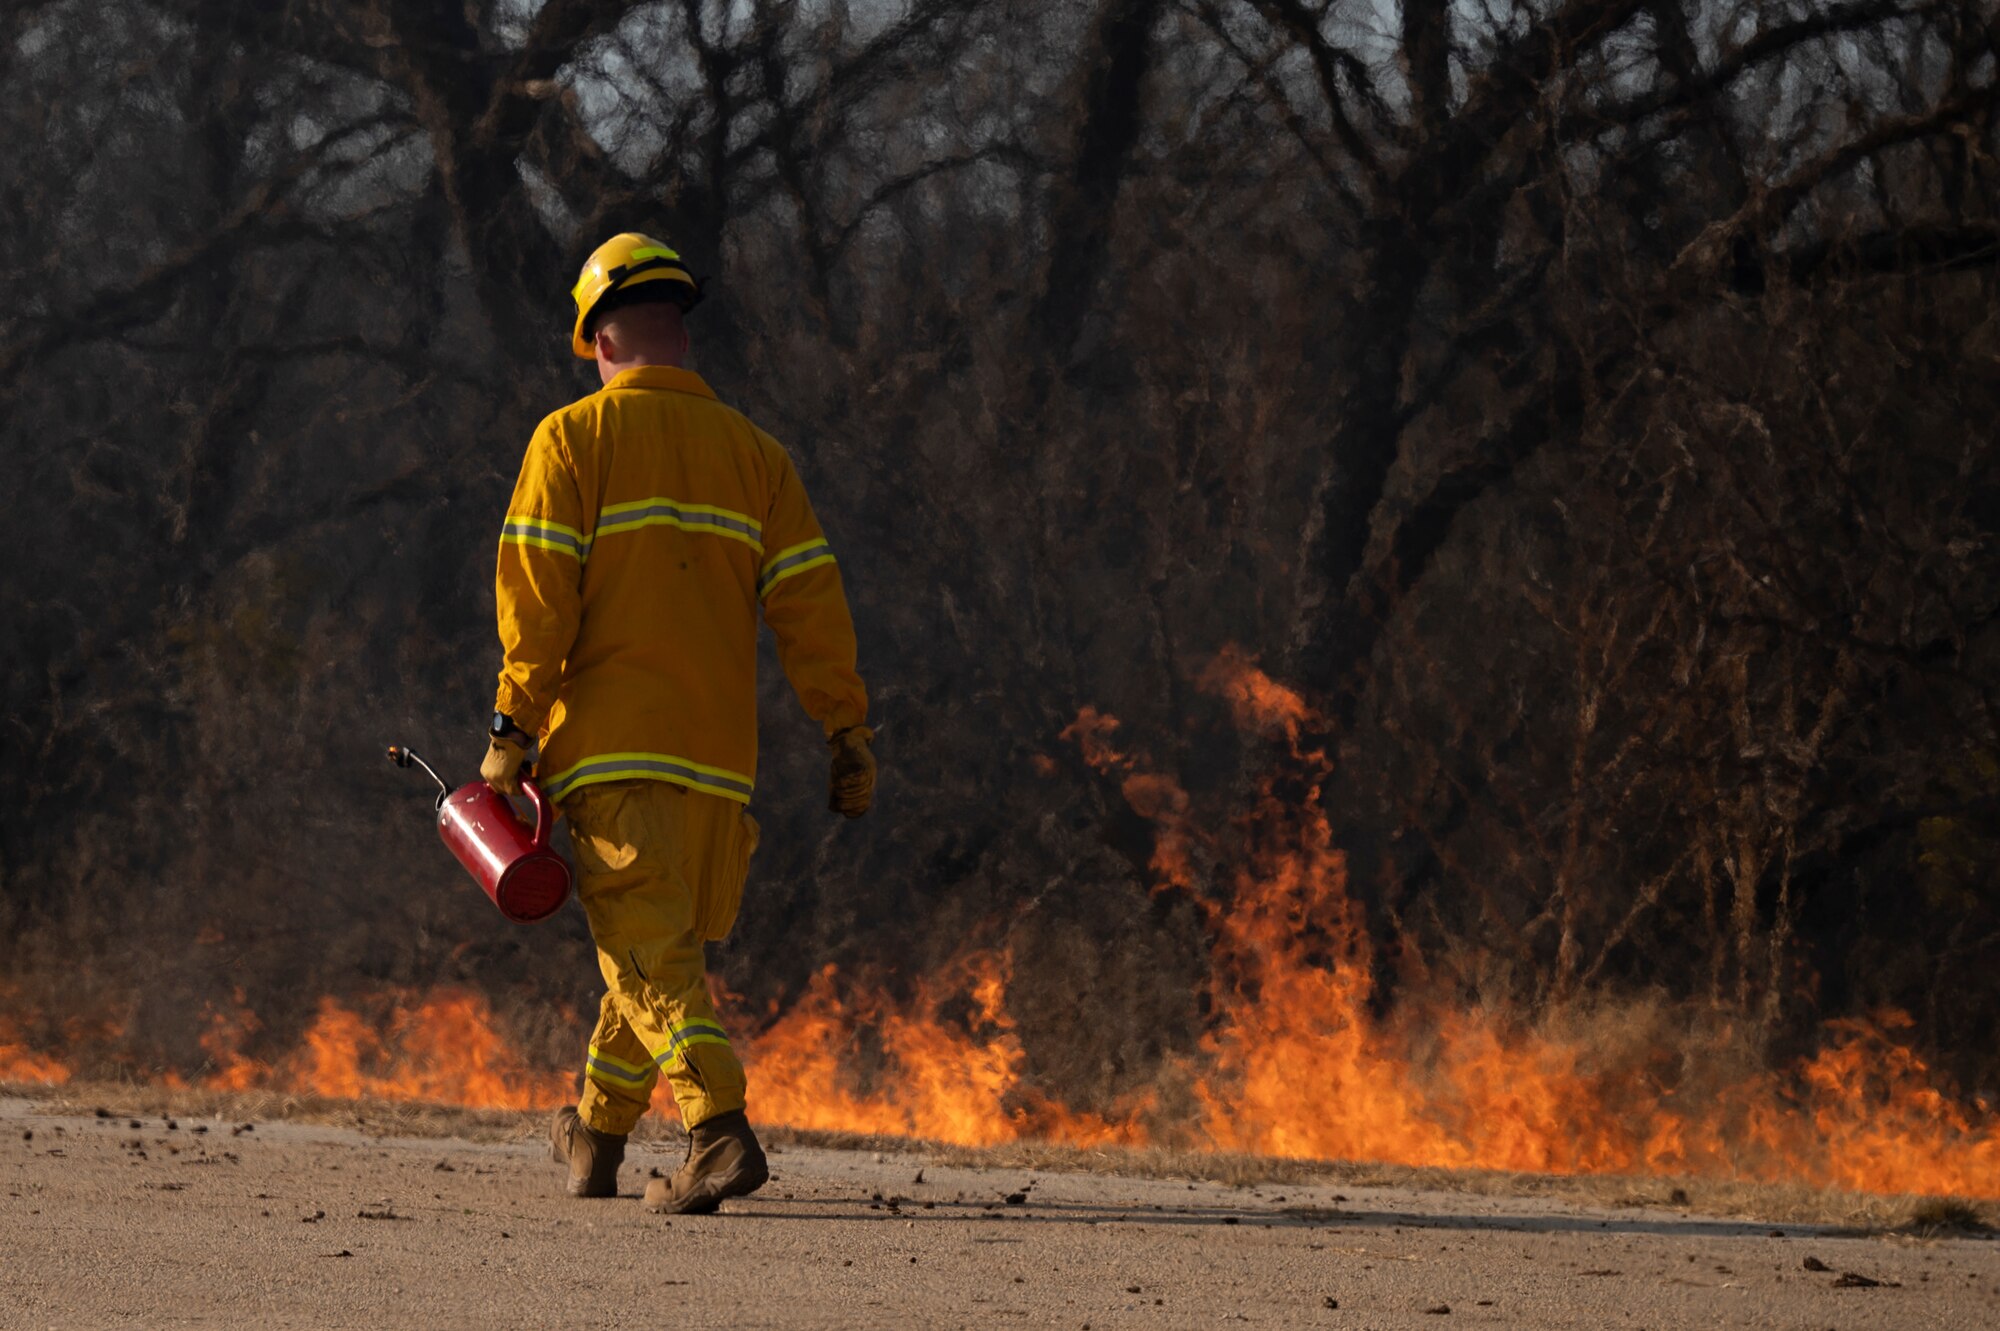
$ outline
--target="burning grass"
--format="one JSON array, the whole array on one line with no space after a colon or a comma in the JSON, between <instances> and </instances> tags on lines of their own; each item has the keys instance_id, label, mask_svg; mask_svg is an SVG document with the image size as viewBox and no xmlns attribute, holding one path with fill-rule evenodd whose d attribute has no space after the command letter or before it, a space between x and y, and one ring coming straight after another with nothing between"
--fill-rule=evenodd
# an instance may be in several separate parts
<instances>
[{"instance_id":1,"label":"burning grass","mask_svg":"<svg viewBox=\"0 0 2000 1331\"><path fill-rule=\"evenodd\" d=\"M1118 1099L1041 1078L1007 1003L1015 960L1007 949L969 946L951 963L909 977L899 994L826 968L790 1006L745 1021L730 995L718 994L750 1071L756 1116L838 1144L930 1142L1041 1168L1109 1168L1247 1183L1311 1179L1559 1194L1602 1203L1671 1204L1680 1192L1710 1211L1888 1227L1965 1227L1960 1213L1907 1214L1860 1195L2000 1198L2000 1109L1949 1095L1904 1038L1907 1019L1893 1013L1829 1023L1817 1051L1788 1067L1771 1067L1753 1029L1725 1014L1645 1001L1576 1003L1532 1015L1404 989L1386 1012L1378 1001L1377 961L1319 793L1329 762L1302 744L1310 716L1302 702L1237 654L1225 654L1200 680L1279 755L1246 815L1205 815L1173 780L1116 747L1117 719L1087 707L1064 735L1155 826L1154 889L1192 903L1208 939L1200 997L1211 1018L1198 1047L1168 1052ZM157 1089L131 1088L127 1096L251 1096L242 1112L316 1118L385 1133L427 1132L436 1115L452 1130L534 1135L533 1116L472 1117L428 1105L474 1106L477 1114L556 1105L575 1093L575 1072L525 1054L521 1034L476 991L444 987L322 999L305 1030L273 1040L243 998L208 1013L201 1067L159 1070ZM117 1058L58 1062L0 1005L0 1080L56 1085L122 1066Z\"/></svg>"}]
</instances>

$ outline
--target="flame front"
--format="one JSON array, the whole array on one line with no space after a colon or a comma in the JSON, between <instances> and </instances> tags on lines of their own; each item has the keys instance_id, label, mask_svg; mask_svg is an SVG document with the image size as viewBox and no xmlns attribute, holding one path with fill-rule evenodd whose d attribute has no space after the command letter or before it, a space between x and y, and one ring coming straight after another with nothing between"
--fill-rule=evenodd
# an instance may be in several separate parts
<instances>
[{"instance_id":1,"label":"flame front","mask_svg":"<svg viewBox=\"0 0 2000 1331\"><path fill-rule=\"evenodd\" d=\"M291 1055L266 1064L239 1052L260 1023L239 992L230 1012L212 1011L201 1043L211 1067L202 1084L212 1089L235 1091L262 1089L327 1098L376 1098L494 1109L532 1109L570 1098L575 1088L572 1076L531 1066L500 1033L488 1000L473 991L445 987L421 996L390 990L373 1003L369 1017L331 998L321 998L316 1017Z\"/></svg>"},{"instance_id":2,"label":"flame front","mask_svg":"<svg viewBox=\"0 0 2000 1331\"><path fill-rule=\"evenodd\" d=\"M1370 941L1319 793L1331 764L1303 738L1324 729L1302 698L1228 650L1196 682L1228 705L1239 728L1278 746L1278 769L1256 786L1253 807L1219 833L1200 823L1178 783L1118 748L1118 719L1087 706L1062 736L1154 826L1153 890L1183 894L1198 907L1209 944L1204 1006L1213 1016L1199 1046L1107 1116L1075 1109L1030 1077L1028 1056L1006 1004L1014 960L1006 950L970 948L938 971L908 978L908 997L825 967L789 1007L746 1019L741 1002L717 991L750 1071L753 1116L805 1128L908 1136L976 1146L1034 1138L1084 1146L1157 1144L1288 1156L1546 1172L1696 1175L1947 1195L2000 1196L2000 1112L1950 1097L1902 1037L1910 1021L1897 1012L1829 1024L1821 1049L1795 1068L1770 1070L1747 1059L1748 1042L1724 1020L1605 1005L1537 1017L1400 996L1395 1007L1382 1004ZM266 1064L243 1052L260 1027L242 992L206 1018L206 1086L502 1108L547 1107L573 1097L577 1073L532 1065L503 1034L484 996L446 987L424 994L394 991L349 1006L328 997L290 1053ZM62 1083L72 1070L5 1019L12 995L0 994L0 1082Z\"/></svg>"},{"instance_id":3,"label":"flame front","mask_svg":"<svg viewBox=\"0 0 2000 1331\"><path fill-rule=\"evenodd\" d=\"M863 989L843 998L836 969L828 966L816 975L802 999L745 1044L755 1110L760 1118L806 1128L910 1136L975 1146L1024 1139L1058 1140L1080 1145L1139 1144L1145 1135L1133 1119L1117 1122L1070 1110L1025 1082L1021 1070L1026 1055L1003 1004L1011 960L1002 953L976 952L919 984L915 1000L899 1009L880 992ZM947 1020L941 1009L965 1001L970 1010L959 1021Z\"/></svg>"},{"instance_id":4,"label":"flame front","mask_svg":"<svg viewBox=\"0 0 2000 1331\"><path fill-rule=\"evenodd\" d=\"M1374 1014L1374 959L1318 794L1330 764L1300 743L1317 721L1305 703L1236 652L1225 652L1199 682L1229 703L1239 726L1285 745L1284 799L1275 776L1262 782L1230 889L1218 899L1200 894L1190 849L1204 844L1183 791L1110 745L1115 720L1090 711L1068 733L1098 769L1119 776L1127 801L1157 824L1159 887L1197 894L1211 933L1209 997L1219 1020L1203 1044L1207 1065L1197 1084L1207 1140L1217 1147L1275 1155L1559 1173L1665 1173L1804 1182L1874 1191L2000 1196L2000 1117L1985 1103L1959 1104L1939 1092L1925 1063L1891 1033L1910 1024L1900 1013L1831 1024L1826 1045L1791 1076L1759 1069L1721 1083L1700 1074L1707 1053L1722 1067L1735 1044L1727 1028L1678 1033L1697 1042L1666 1056L1661 1031L1620 1031L1618 1013L1561 1014L1538 1025L1501 1011L1415 1004L1386 1019Z\"/></svg>"}]
</instances>

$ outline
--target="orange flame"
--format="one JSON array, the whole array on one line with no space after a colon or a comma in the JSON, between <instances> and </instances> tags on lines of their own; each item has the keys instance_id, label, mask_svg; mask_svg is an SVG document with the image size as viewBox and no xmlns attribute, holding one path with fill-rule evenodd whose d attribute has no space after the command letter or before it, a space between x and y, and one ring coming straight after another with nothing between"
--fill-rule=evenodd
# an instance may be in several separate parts
<instances>
[{"instance_id":1,"label":"orange flame","mask_svg":"<svg viewBox=\"0 0 2000 1331\"><path fill-rule=\"evenodd\" d=\"M36 1051L18 1037L18 1031L10 1024L0 1019L0 1084L61 1085L71 1078L71 1068L54 1056Z\"/></svg>"},{"instance_id":2,"label":"orange flame","mask_svg":"<svg viewBox=\"0 0 2000 1331\"><path fill-rule=\"evenodd\" d=\"M210 1007L208 1028L199 1041L215 1069L206 1080L206 1085L216 1090L243 1091L253 1088L266 1070L257 1062L244 1056L239 1050L243 1039L257 1030L261 1024L253 1011L248 1007L244 991L239 986L234 992L234 1007L228 1014Z\"/></svg>"},{"instance_id":3,"label":"orange flame","mask_svg":"<svg viewBox=\"0 0 2000 1331\"><path fill-rule=\"evenodd\" d=\"M446 987L419 997L404 991L391 991L376 1002L373 1021L330 997L321 999L316 1018L291 1054L269 1065L244 1056L239 1048L259 1024L238 991L236 1008L228 1013L210 1010L209 1028L201 1042L214 1068L202 1083L210 1088L236 1091L262 1089L333 1098L379 1098L481 1108L528 1109L558 1102L574 1094L574 1076L532 1067L499 1033L491 1007L483 995Z\"/></svg>"},{"instance_id":4,"label":"orange flame","mask_svg":"<svg viewBox=\"0 0 2000 1331\"><path fill-rule=\"evenodd\" d=\"M9 1008L18 1009L21 1005L18 990L0 982L0 1084L35 1085L60 1085L71 1079L71 1068L61 1059L36 1047L35 1043L7 1012Z\"/></svg>"},{"instance_id":5,"label":"orange flame","mask_svg":"<svg viewBox=\"0 0 2000 1331\"><path fill-rule=\"evenodd\" d=\"M1021 1073L1026 1054L1003 1004L1011 957L974 951L935 975L921 979L913 1002L899 1009L877 990L842 995L833 966L819 971L799 1001L744 1045L757 1115L798 1127L903 1135L974 1146L1038 1137L1091 1145L1139 1142L1144 1135L1130 1117L1118 1123L1067 1109L1027 1084ZM942 1009L963 999L970 1009L958 1023L946 1020ZM857 1085L856 1069L873 1067L867 1091Z\"/></svg>"}]
</instances>

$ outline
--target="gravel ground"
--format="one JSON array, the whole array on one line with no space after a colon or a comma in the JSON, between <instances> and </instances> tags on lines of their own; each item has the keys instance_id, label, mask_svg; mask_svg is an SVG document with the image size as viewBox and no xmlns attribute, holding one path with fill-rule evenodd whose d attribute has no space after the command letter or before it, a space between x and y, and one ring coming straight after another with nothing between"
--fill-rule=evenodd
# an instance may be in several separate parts
<instances>
[{"instance_id":1,"label":"gravel ground","mask_svg":"<svg viewBox=\"0 0 2000 1331\"><path fill-rule=\"evenodd\" d=\"M0 1100L0 1327L535 1327L648 1323L797 1328L861 1326L1210 1327L1243 1323L1338 1328L1599 1328L1772 1327L1804 1331L2000 1327L2000 1244L1990 1239L1868 1237L1639 1208L1592 1209L1561 1202L1355 1186L1245 1189L1182 1181L944 1167L917 1155L782 1147L766 1190L711 1217L648 1216L636 1200L650 1166L671 1170L679 1155L643 1148L628 1159L618 1200L569 1200L540 1144L385 1138L303 1123L50 1115L26 1100Z\"/></svg>"}]
</instances>

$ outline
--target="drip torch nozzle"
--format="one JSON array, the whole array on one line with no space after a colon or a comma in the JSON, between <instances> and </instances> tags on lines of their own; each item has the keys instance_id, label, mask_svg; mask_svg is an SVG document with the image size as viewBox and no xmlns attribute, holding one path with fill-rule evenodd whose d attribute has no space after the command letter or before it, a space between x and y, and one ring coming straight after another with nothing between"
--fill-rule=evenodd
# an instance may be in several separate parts
<instances>
[{"instance_id":1,"label":"drip torch nozzle","mask_svg":"<svg viewBox=\"0 0 2000 1331\"><path fill-rule=\"evenodd\" d=\"M450 794L450 788L438 775L425 760L405 746L393 745L387 749L387 758L396 766L406 769L413 765L423 770L438 786L440 800Z\"/></svg>"}]
</instances>

